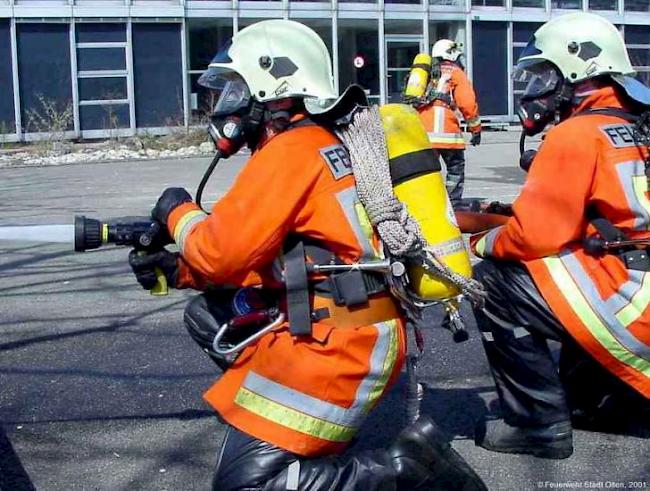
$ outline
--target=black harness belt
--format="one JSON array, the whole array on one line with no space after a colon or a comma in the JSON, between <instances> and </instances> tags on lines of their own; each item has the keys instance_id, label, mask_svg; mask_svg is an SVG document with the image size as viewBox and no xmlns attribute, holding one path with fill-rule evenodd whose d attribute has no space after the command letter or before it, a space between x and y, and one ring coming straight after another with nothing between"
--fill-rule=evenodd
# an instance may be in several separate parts
<instances>
[{"instance_id":1,"label":"black harness belt","mask_svg":"<svg viewBox=\"0 0 650 491\"><path fill-rule=\"evenodd\" d=\"M295 336L310 336L312 331L311 320L311 311L309 295L308 282L304 246L302 242L297 242L294 246L285 251L284 257L285 261L284 266L284 271L287 294L286 298L290 333Z\"/></svg>"},{"instance_id":2,"label":"black harness belt","mask_svg":"<svg viewBox=\"0 0 650 491\"><path fill-rule=\"evenodd\" d=\"M330 273L326 278L316 282L309 282L309 268L306 260L307 256L316 264L325 265L337 264L342 265L342 261L329 251L321 246L299 241L290 241L285 245L284 260L284 278L286 286L286 299L289 328L292 335L301 336L311 335L311 321L329 318L331 314L326 307L313 310L310 301L310 296L314 294L327 298L331 298L336 307L351 308L369 306L369 297L388 290L387 283L382 274L352 269L342 272Z\"/></svg>"}]
</instances>

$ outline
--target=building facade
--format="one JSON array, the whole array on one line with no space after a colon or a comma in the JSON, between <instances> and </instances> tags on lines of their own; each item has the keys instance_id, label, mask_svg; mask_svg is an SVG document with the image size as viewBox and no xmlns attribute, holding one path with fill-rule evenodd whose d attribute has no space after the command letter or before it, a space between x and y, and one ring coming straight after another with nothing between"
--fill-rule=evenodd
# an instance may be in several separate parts
<instances>
[{"instance_id":1,"label":"building facade","mask_svg":"<svg viewBox=\"0 0 650 491\"><path fill-rule=\"evenodd\" d=\"M29 140L46 137L45 132L56 131L70 137L90 138L133 135L138 132L162 133L171 127L205 123L212 99L196 82L217 50L237 31L257 21L270 18L290 18L312 27L322 38L333 56L335 82L340 89L357 82L366 89L371 100L383 103L397 100L414 55L429 48L438 38L451 38L464 43L467 69L475 84L483 117L492 122L515 121L515 103L522 89L510 76L516 59L535 29L553 16L576 10L588 10L601 14L619 26L641 79L650 83L650 0L379 0L361 1L333 0L325 2L290 0L255 1L245 0L0 0L0 125L0 138L6 141Z\"/></svg>"}]
</instances>

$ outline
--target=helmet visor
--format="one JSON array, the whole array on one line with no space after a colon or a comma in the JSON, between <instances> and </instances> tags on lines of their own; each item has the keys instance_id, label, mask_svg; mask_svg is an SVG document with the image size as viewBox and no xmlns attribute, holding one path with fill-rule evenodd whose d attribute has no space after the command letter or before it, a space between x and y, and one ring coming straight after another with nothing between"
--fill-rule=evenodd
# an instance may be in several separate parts
<instances>
[{"instance_id":1,"label":"helmet visor","mask_svg":"<svg viewBox=\"0 0 650 491\"><path fill-rule=\"evenodd\" d=\"M210 67L199 79L197 83L214 91L219 95L213 109L213 116L230 115L248 107L251 100L251 95L248 86L242 77L237 72L219 67Z\"/></svg>"},{"instance_id":2,"label":"helmet visor","mask_svg":"<svg viewBox=\"0 0 650 491\"><path fill-rule=\"evenodd\" d=\"M556 91L561 84L562 78L556 68L550 62L537 60L530 60L520 61L513 72L513 80L518 83L526 84L521 98L532 99L539 98L552 93Z\"/></svg>"},{"instance_id":3,"label":"helmet visor","mask_svg":"<svg viewBox=\"0 0 650 491\"><path fill-rule=\"evenodd\" d=\"M536 37L533 35L525 47L520 54L518 64L525 58L536 57L542 54L542 52L536 45Z\"/></svg>"}]
</instances>

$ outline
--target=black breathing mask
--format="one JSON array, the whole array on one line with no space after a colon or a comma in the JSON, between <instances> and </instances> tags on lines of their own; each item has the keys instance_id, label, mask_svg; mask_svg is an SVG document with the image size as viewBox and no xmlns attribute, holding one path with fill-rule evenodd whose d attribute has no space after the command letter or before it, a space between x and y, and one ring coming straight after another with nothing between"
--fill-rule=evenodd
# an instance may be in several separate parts
<instances>
[{"instance_id":1,"label":"black breathing mask","mask_svg":"<svg viewBox=\"0 0 650 491\"><path fill-rule=\"evenodd\" d=\"M525 90L521 97L517 113L522 125L522 134L520 140L520 158L519 165L525 172L529 170L537 151L531 149L525 150L525 136L533 136L542 132L549 123L558 123L570 110L573 99L573 87L565 81L560 72L549 62L538 62L533 64L526 64L516 67L513 77L515 81L527 83Z\"/></svg>"},{"instance_id":2,"label":"black breathing mask","mask_svg":"<svg viewBox=\"0 0 650 491\"><path fill-rule=\"evenodd\" d=\"M208 133L216 148L224 159L236 153L246 144L252 149L256 147L260 137L262 123L264 116L264 109L262 105L252 100L245 111L239 111L233 114L222 114L214 113L210 118L210 122L208 128Z\"/></svg>"},{"instance_id":3,"label":"black breathing mask","mask_svg":"<svg viewBox=\"0 0 650 491\"><path fill-rule=\"evenodd\" d=\"M263 106L252 97L248 86L244 79L236 72L222 69L215 67L207 70L199 79L198 83L214 92L218 97L211 114L208 132L221 156L226 158L234 154L245 144L253 147L259 139L259 135L264 111Z\"/></svg>"}]
</instances>

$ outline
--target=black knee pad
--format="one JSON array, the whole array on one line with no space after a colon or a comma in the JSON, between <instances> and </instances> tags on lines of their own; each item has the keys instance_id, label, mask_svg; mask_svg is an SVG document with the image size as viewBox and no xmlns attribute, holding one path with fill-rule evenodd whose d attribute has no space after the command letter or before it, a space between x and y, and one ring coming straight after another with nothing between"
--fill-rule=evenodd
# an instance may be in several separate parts
<instances>
[{"instance_id":1,"label":"black knee pad","mask_svg":"<svg viewBox=\"0 0 650 491\"><path fill-rule=\"evenodd\" d=\"M233 361L214 352L213 347L213 341L220 327L231 319L234 315L230 306L234 293L225 293L217 296L204 294L196 296L187 305L184 314L184 323L190 335L194 340L222 370L228 368Z\"/></svg>"}]
</instances>

